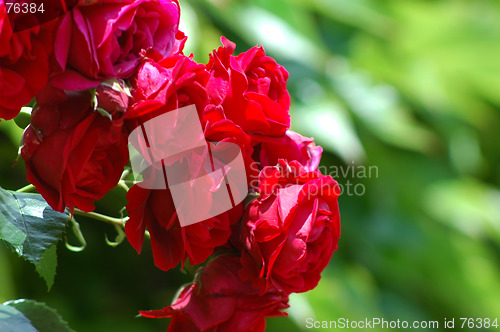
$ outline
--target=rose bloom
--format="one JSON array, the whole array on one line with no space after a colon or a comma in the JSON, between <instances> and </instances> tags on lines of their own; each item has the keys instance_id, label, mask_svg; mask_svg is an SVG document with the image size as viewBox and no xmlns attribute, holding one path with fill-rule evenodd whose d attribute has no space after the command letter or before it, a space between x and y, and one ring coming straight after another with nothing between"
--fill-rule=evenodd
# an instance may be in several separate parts
<instances>
[{"instance_id":1,"label":"rose bloom","mask_svg":"<svg viewBox=\"0 0 500 332\"><path fill-rule=\"evenodd\" d=\"M340 234L340 218L337 200L340 192L337 182L329 176L324 176L318 171L308 171L296 161L286 162L280 159L278 167L266 167L261 171L258 191L261 196L248 206L243 222L241 236L244 247L242 255L242 268L239 275L245 280L251 279L254 284L267 289L274 287L287 293L296 292L303 292L313 289L318 284L322 270L326 267L336 249Z\"/></svg>"},{"instance_id":2,"label":"rose bloom","mask_svg":"<svg viewBox=\"0 0 500 332\"><path fill-rule=\"evenodd\" d=\"M259 289L253 287L251 283L242 281L238 276L237 272L241 267L238 256L220 256L209 263L199 272L194 282L184 287L173 304L161 310L141 311L142 316L152 318L158 318L173 317L167 331L179 331L194 332L198 331L225 332L265 331L266 317L287 316L282 310L288 308L288 296L276 290L271 290L262 295L259 294Z\"/></svg>"},{"instance_id":3,"label":"rose bloom","mask_svg":"<svg viewBox=\"0 0 500 332\"><path fill-rule=\"evenodd\" d=\"M8 18L4 1L0 1L0 118L9 119L14 118L19 112L22 106L29 103L30 101L47 82L49 71L48 56L51 52L50 48L52 35L52 25L48 24L30 29L14 33Z\"/></svg>"},{"instance_id":4,"label":"rose bloom","mask_svg":"<svg viewBox=\"0 0 500 332\"><path fill-rule=\"evenodd\" d=\"M289 114L290 100L286 85L289 73L272 58L266 55L263 47L255 47L234 57L235 44L222 37L223 46L212 53L207 68L211 75L207 88L210 98L210 103L223 106L225 117L239 126L246 132L253 135L282 136L290 126L290 118Z\"/></svg>"},{"instance_id":5,"label":"rose bloom","mask_svg":"<svg viewBox=\"0 0 500 332\"><path fill-rule=\"evenodd\" d=\"M174 45L179 20L179 6L176 0L107 0L87 1L83 0L63 17L57 33L54 46L56 70L51 80L52 84L59 88L69 90L84 89L97 86L100 81L109 78L128 78L134 74L141 58L140 53L144 50L153 50L164 56L169 55Z\"/></svg>"},{"instance_id":6,"label":"rose bloom","mask_svg":"<svg viewBox=\"0 0 500 332\"><path fill-rule=\"evenodd\" d=\"M128 162L127 135L123 127L122 111L111 112L112 120L94 110L91 104L91 94L87 91L66 93L48 86L37 97L38 105L33 111L30 125L24 133L21 154L26 164L28 181L35 185L38 191L53 209L62 212L67 206L72 212L75 207L87 212L94 210L94 201L100 199L117 184L124 167ZM97 91L107 90L100 87ZM109 95L105 98L109 104Z\"/></svg>"}]
</instances>

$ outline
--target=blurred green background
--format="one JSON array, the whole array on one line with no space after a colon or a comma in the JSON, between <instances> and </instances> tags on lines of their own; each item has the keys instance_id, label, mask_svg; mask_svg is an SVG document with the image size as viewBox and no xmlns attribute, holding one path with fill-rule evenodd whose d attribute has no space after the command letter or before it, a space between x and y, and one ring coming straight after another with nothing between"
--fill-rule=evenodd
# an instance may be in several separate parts
<instances>
[{"instance_id":1,"label":"blurred green background","mask_svg":"<svg viewBox=\"0 0 500 332\"><path fill-rule=\"evenodd\" d=\"M330 170L361 166L375 166L378 172L369 177L337 174L338 183L352 183L350 196L346 190L339 200L342 218L342 235L339 246L318 287L312 291L291 297L290 317L268 319L268 331L306 331L306 317L322 320L379 318L407 320L438 320L442 329L444 319L466 317L500 319L500 1L493 0L384 0L181 0L182 28L189 37L186 53L193 52L195 60L205 63L211 50L220 46L219 37L224 35L236 43L238 54L259 43L290 72L289 89L292 96L292 129L312 137L325 149L321 165ZM166 273L154 268L149 246L139 257L127 242L115 248L105 245L104 233L113 238L114 228L80 216L79 220L89 248L80 253L69 252L63 244L58 247L59 264L55 284L49 292L31 265L0 244L0 302L18 298L34 298L56 308L76 331L164 331L169 321L135 318L138 309L155 309L168 305L178 286L191 278L177 269ZM0 123L1 145L0 186L15 190L27 184L22 162L13 167L21 132L13 121ZM97 211L117 216L124 203L123 193L116 189L98 204ZM352 193L355 184L359 195Z\"/></svg>"}]
</instances>

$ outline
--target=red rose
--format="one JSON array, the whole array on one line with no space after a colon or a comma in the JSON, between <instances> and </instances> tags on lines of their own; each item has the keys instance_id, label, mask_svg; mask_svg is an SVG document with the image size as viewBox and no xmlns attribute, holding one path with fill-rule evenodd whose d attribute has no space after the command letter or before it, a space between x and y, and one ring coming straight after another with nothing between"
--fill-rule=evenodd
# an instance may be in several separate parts
<instances>
[{"instance_id":1,"label":"red rose","mask_svg":"<svg viewBox=\"0 0 500 332\"><path fill-rule=\"evenodd\" d=\"M28 181L35 185L38 190L53 209L63 212L66 206L72 211L75 207L90 213L94 208L94 201L100 199L117 184L124 167L128 162L127 136L122 125L122 115L117 112L112 113L113 120L98 113L91 105L91 94L87 91L67 93L47 87L37 96L38 106L33 110L31 124L25 131L23 138L22 156L26 163Z\"/></svg>"},{"instance_id":2,"label":"red rose","mask_svg":"<svg viewBox=\"0 0 500 332\"><path fill-rule=\"evenodd\" d=\"M48 57L51 51L46 45L50 45L51 33L50 25L46 25L14 33L8 18L4 1L0 1L0 114L0 118L11 119L15 117L19 112L22 106L28 104L30 101L47 82L49 72Z\"/></svg>"},{"instance_id":3,"label":"red rose","mask_svg":"<svg viewBox=\"0 0 500 332\"><path fill-rule=\"evenodd\" d=\"M199 331L224 332L265 331L265 318L275 316L287 316L282 310L288 307L288 296L275 290L259 295L259 290L253 287L250 282L244 282L238 276L237 272L241 267L238 256L222 256L212 261L200 271L196 281L185 287L172 305L161 310L141 311L142 316L152 318L159 318L172 317L168 331L181 331L192 332Z\"/></svg>"},{"instance_id":4,"label":"red rose","mask_svg":"<svg viewBox=\"0 0 500 332\"><path fill-rule=\"evenodd\" d=\"M179 6L176 0L101 0L99 1L83 1L64 16L57 33L54 47L55 53L55 60L60 69L52 78L51 83L58 88L70 90L83 89L97 86L100 81L109 78L128 78L134 74L140 61L140 53L144 50L151 49L166 57L173 48L179 20Z\"/></svg>"},{"instance_id":5,"label":"red rose","mask_svg":"<svg viewBox=\"0 0 500 332\"><path fill-rule=\"evenodd\" d=\"M212 103L216 105L222 105L226 118L232 121L249 134L273 136L282 136L290 126L290 118L289 113L290 99L286 85L288 75L287 71L272 58L266 55L262 47L255 47L237 56L232 55L236 45L222 36L223 47L213 52L207 65L207 70L211 73L211 78L207 87Z\"/></svg>"},{"instance_id":6,"label":"red rose","mask_svg":"<svg viewBox=\"0 0 500 332\"><path fill-rule=\"evenodd\" d=\"M250 279L257 285L264 287L275 287L287 293L296 292L304 292L314 288L320 280L320 274L330 260L333 253L336 249L340 234L340 218L337 199L340 193L337 182L329 176L324 176L318 171L307 172L298 162L294 161L288 164L281 159L278 167L266 167L261 171L259 189L260 197L249 205L243 221L241 236L245 249L242 255L242 268L239 275L244 279Z\"/></svg>"},{"instance_id":7,"label":"red rose","mask_svg":"<svg viewBox=\"0 0 500 332\"><path fill-rule=\"evenodd\" d=\"M279 159L285 159L289 161L295 160L302 164L307 171L312 171L316 170L319 164L323 150L320 146L316 146L313 138L307 138L289 129L284 136L278 138L261 136L258 141L262 142L256 148L258 151L258 158L261 168L267 166L273 166L277 164Z\"/></svg>"}]
</instances>

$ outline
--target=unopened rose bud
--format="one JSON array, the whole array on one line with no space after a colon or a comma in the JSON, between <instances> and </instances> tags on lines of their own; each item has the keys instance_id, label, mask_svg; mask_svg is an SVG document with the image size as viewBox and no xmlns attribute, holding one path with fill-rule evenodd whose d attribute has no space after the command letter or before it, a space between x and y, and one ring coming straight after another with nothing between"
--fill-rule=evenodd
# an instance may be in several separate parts
<instances>
[{"instance_id":1,"label":"unopened rose bud","mask_svg":"<svg viewBox=\"0 0 500 332\"><path fill-rule=\"evenodd\" d=\"M113 119L117 119L121 118L123 114L128 108L129 102L131 96L128 88L124 81L119 79L113 79L105 81L96 88L96 93L97 103L96 108L104 110L111 115Z\"/></svg>"}]
</instances>

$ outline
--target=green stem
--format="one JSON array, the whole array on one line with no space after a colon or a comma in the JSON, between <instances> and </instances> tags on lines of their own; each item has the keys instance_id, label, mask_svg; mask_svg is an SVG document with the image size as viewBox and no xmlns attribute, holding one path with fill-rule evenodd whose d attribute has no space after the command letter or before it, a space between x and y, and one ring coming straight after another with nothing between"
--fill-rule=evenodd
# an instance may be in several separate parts
<instances>
[{"instance_id":1,"label":"green stem","mask_svg":"<svg viewBox=\"0 0 500 332\"><path fill-rule=\"evenodd\" d=\"M128 180L120 180L119 183L119 185L123 185L129 187L134 186L132 185L136 184L136 181Z\"/></svg>"},{"instance_id":2,"label":"green stem","mask_svg":"<svg viewBox=\"0 0 500 332\"><path fill-rule=\"evenodd\" d=\"M16 192L31 192L36 191L36 189L34 185L30 184L27 185L17 190Z\"/></svg>"},{"instance_id":3,"label":"green stem","mask_svg":"<svg viewBox=\"0 0 500 332\"><path fill-rule=\"evenodd\" d=\"M122 174L120 178L120 180L126 180L127 177L131 174L131 170L129 169L125 169Z\"/></svg>"},{"instance_id":4,"label":"green stem","mask_svg":"<svg viewBox=\"0 0 500 332\"><path fill-rule=\"evenodd\" d=\"M124 189L127 193L131 186L129 186L126 182L126 180L131 173L132 173L130 169L125 169L122 174L118 183L117 182L117 187Z\"/></svg>"},{"instance_id":5,"label":"green stem","mask_svg":"<svg viewBox=\"0 0 500 332\"><path fill-rule=\"evenodd\" d=\"M80 226L76 220L72 217L71 216L70 221L70 222L72 226L73 233L80 243L80 246L74 246L70 244L69 244L66 233L64 236L65 240L65 244L68 250L75 252L79 252L83 251L86 247L87 243L81 231Z\"/></svg>"},{"instance_id":6,"label":"green stem","mask_svg":"<svg viewBox=\"0 0 500 332\"><path fill-rule=\"evenodd\" d=\"M93 212L85 212L75 208L74 213L76 215L80 215L88 217L92 219L93 219L105 222L110 224L119 226L123 228L125 226L125 222L129 219L128 217L124 218L116 218L108 216Z\"/></svg>"},{"instance_id":7,"label":"green stem","mask_svg":"<svg viewBox=\"0 0 500 332\"><path fill-rule=\"evenodd\" d=\"M85 212L75 208L74 213L75 215L79 215L87 217L96 220L105 222L119 227L124 228L125 227L125 223L129 220L129 217L121 218L116 218L97 213L93 212ZM145 233L145 237L150 240L150 234L146 229Z\"/></svg>"},{"instance_id":8,"label":"green stem","mask_svg":"<svg viewBox=\"0 0 500 332\"><path fill-rule=\"evenodd\" d=\"M130 189L128 185L124 183L126 182L123 181L119 181L117 185L117 187L119 187L123 189L124 189L127 193L129 189Z\"/></svg>"}]
</instances>

